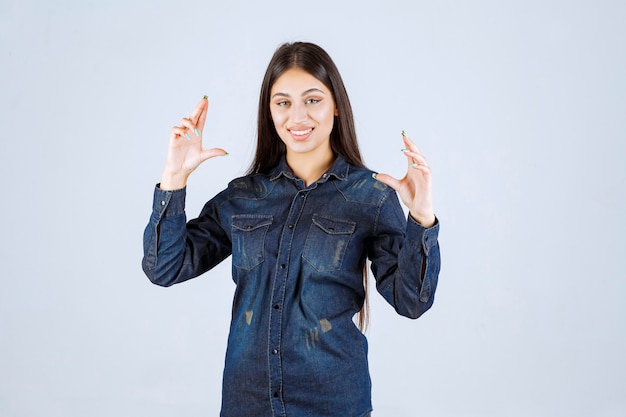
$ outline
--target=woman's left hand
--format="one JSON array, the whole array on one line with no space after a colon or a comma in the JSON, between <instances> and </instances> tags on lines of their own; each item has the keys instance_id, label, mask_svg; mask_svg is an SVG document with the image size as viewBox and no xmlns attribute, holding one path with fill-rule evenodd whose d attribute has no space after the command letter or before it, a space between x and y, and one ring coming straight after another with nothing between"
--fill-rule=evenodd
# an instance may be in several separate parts
<instances>
[{"instance_id":1,"label":"woman's left hand","mask_svg":"<svg viewBox=\"0 0 626 417\"><path fill-rule=\"evenodd\" d=\"M405 176L399 180L386 174L377 174L375 178L387 185L396 190L404 204L409 208L410 215L419 223L425 227L432 227L435 223L435 217L432 202L432 185L431 170L425 158L417 147L403 132L403 140L405 144L403 151L408 160L408 170Z\"/></svg>"}]
</instances>

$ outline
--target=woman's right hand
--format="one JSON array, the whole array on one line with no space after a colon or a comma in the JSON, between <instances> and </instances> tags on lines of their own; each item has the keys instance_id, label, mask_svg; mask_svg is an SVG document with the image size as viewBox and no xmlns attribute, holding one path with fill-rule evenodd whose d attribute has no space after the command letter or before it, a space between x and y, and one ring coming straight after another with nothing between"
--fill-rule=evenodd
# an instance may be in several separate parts
<instances>
[{"instance_id":1,"label":"woman's right hand","mask_svg":"<svg viewBox=\"0 0 626 417\"><path fill-rule=\"evenodd\" d=\"M203 162L212 157L226 155L226 151L219 148L203 149L202 144L202 133L205 123L208 107L208 101L206 95L198 104L188 118L182 118L179 126L172 127L165 166L162 176L160 186L161 190L172 190L184 188L186 186L189 175Z\"/></svg>"}]
</instances>

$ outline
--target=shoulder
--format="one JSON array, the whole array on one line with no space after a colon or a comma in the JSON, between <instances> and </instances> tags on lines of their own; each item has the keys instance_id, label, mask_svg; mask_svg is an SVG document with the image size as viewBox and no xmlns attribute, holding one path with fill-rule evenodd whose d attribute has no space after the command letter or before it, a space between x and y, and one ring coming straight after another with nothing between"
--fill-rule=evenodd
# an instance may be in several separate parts
<instances>
[{"instance_id":1,"label":"shoulder","mask_svg":"<svg viewBox=\"0 0 626 417\"><path fill-rule=\"evenodd\" d=\"M233 179L228 185L227 190L229 200L230 199L241 198L262 198L269 194L273 187L272 181L270 181L268 176L263 174L252 174Z\"/></svg>"}]
</instances>

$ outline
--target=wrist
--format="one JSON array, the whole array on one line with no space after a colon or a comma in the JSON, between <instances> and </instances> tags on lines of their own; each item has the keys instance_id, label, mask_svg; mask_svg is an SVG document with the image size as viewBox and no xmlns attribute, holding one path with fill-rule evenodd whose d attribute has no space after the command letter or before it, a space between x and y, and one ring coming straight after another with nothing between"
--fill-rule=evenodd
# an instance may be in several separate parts
<instances>
[{"instance_id":1,"label":"wrist","mask_svg":"<svg viewBox=\"0 0 626 417\"><path fill-rule=\"evenodd\" d=\"M410 211L410 215L417 223L426 228L430 228L431 227L435 224L436 220L434 213L432 213L424 215L417 215L411 212Z\"/></svg>"},{"instance_id":2,"label":"wrist","mask_svg":"<svg viewBox=\"0 0 626 417\"><path fill-rule=\"evenodd\" d=\"M173 174L165 172L163 172L160 183L159 187L161 190L168 191L181 189L186 187L188 175L177 174Z\"/></svg>"}]
</instances>

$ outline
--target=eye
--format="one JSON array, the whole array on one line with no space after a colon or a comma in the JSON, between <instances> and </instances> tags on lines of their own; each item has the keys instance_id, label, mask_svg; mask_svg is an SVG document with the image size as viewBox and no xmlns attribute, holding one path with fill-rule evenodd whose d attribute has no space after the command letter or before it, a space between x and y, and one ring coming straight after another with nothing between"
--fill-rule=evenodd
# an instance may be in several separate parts
<instances>
[{"instance_id":1,"label":"eye","mask_svg":"<svg viewBox=\"0 0 626 417\"><path fill-rule=\"evenodd\" d=\"M306 100L306 104L315 104L320 102L321 100L322 99L310 98Z\"/></svg>"},{"instance_id":2,"label":"eye","mask_svg":"<svg viewBox=\"0 0 626 417\"><path fill-rule=\"evenodd\" d=\"M289 103L287 100L282 100L277 102L274 104L280 107L286 106L290 104Z\"/></svg>"}]
</instances>

